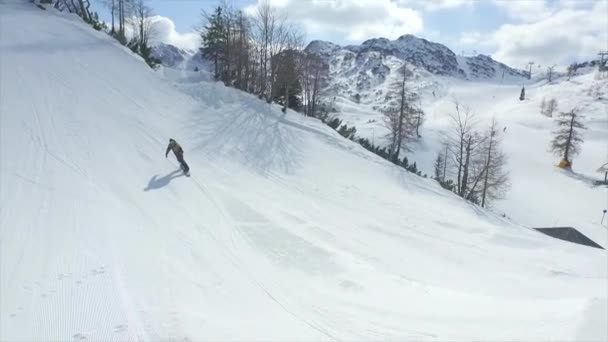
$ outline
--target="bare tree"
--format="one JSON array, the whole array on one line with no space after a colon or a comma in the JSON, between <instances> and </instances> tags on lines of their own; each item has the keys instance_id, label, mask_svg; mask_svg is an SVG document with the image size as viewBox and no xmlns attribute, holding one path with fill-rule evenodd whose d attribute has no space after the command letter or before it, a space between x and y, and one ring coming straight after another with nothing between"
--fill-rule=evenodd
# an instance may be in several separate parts
<instances>
[{"instance_id":1,"label":"bare tree","mask_svg":"<svg viewBox=\"0 0 608 342\"><path fill-rule=\"evenodd\" d=\"M319 56L312 54L306 54L303 60L302 70L301 75L303 87L303 98L304 114L308 116L315 116L317 111L317 105L320 99L322 90L327 84L327 79L329 72L329 66L323 62Z\"/></svg>"},{"instance_id":2,"label":"bare tree","mask_svg":"<svg viewBox=\"0 0 608 342\"><path fill-rule=\"evenodd\" d=\"M547 68L547 78L549 83L551 83L553 78L554 72L554 68L555 70L556 65L554 65Z\"/></svg>"},{"instance_id":3,"label":"bare tree","mask_svg":"<svg viewBox=\"0 0 608 342\"><path fill-rule=\"evenodd\" d=\"M274 57L281 55L286 49L290 49L291 47L297 45L297 41L303 41L303 36L299 34L294 26L287 23L287 19L285 15L278 15L277 20L274 26L274 30L271 35L269 50L270 62L270 74L269 81L270 95L267 99L269 103L277 93L277 83L278 71L282 68L282 63L287 61L284 59Z\"/></svg>"},{"instance_id":4,"label":"bare tree","mask_svg":"<svg viewBox=\"0 0 608 342\"><path fill-rule=\"evenodd\" d=\"M117 2L118 20L119 24L118 35L118 39L121 43L126 44L126 36L125 32L126 28L126 20L130 15L131 4L133 0L116 0Z\"/></svg>"},{"instance_id":5,"label":"bare tree","mask_svg":"<svg viewBox=\"0 0 608 342\"><path fill-rule=\"evenodd\" d=\"M509 187L508 175L504 168L506 161L506 157L501 148L501 140L499 126L494 118L485 132L478 132L475 128L475 118L470 109L456 102L456 112L451 115L452 121L452 128L444 144L444 151L440 152L435 163L436 178L444 188L452 190L462 198L485 207L491 200L501 198ZM452 159L451 169L457 180L454 189L451 180L446 181L447 164ZM451 158L441 158L450 154Z\"/></svg>"},{"instance_id":6,"label":"bare tree","mask_svg":"<svg viewBox=\"0 0 608 342\"><path fill-rule=\"evenodd\" d=\"M55 3L54 7L61 11L67 10L68 12L72 13L77 12L77 8L73 1L65 0L59 0Z\"/></svg>"},{"instance_id":7,"label":"bare tree","mask_svg":"<svg viewBox=\"0 0 608 342\"><path fill-rule=\"evenodd\" d=\"M584 141L579 131L580 130L587 129L581 121L585 118L579 112L578 108L574 108L568 112L560 112L556 120L559 128L554 132L554 137L551 143L551 149L556 155L561 156L560 167L570 167L572 163L571 158L579 153L580 149L580 144Z\"/></svg>"},{"instance_id":8,"label":"bare tree","mask_svg":"<svg viewBox=\"0 0 608 342\"><path fill-rule=\"evenodd\" d=\"M506 162L506 156L501 148L502 139L498 128L498 124L494 117L487 130L482 149L482 155L483 169L481 170L479 180L483 179L481 186L481 206L486 207L490 200L502 198L504 194L509 187L508 178L508 174L504 169ZM477 180L471 189L471 194L477 186Z\"/></svg>"},{"instance_id":9,"label":"bare tree","mask_svg":"<svg viewBox=\"0 0 608 342\"><path fill-rule=\"evenodd\" d=\"M438 153L434 165L435 179L442 182L446 180L446 174L448 165L448 161L449 145L447 141L444 141L442 148Z\"/></svg>"},{"instance_id":10,"label":"bare tree","mask_svg":"<svg viewBox=\"0 0 608 342\"><path fill-rule=\"evenodd\" d=\"M475 197L477 188L476 187L483 172L483 168L480 162L480 149L486 138L474 130L473 132L465 137L464 148L464 162L462 165L462 175L459 192L458 194L462 197L477 203L477 198Z\"/></svg>"},{"instance_id":11,"label":"bare tree","mask_svg":"<svg viewBox=\"0 0 608 342\"><path fill-rule=\"evenodd\" d=\"M254 22L254 28L253 35L255 42L259 49L259 54L258 52L260 70L259 71L259 96L265 98L266 94L268 74L268 70L270 62L270 54L269 50L277 22L275 10L272 8L268 0L265 0L259 3L253 22Z\"/></svg>"},{"instance_id":12,"label":"bare tree","mask_svg":"<svg viewBox=\"0 0 608 342\"><path fill-rule=\"evenodd\" d=\"M88 1L89 0L78 0L79 8L78 12L83 19L88 22L91 20L91 16L88 9L89 9L90 5ZM86 2L86 6L85 4Z\"/></svg>"},{"instance_id":13,"label":"bare tree","mask_svg":"<svg viewBox=\"0 0 608 342\"><path fill-rule=\"evenodd\" d=\"M90 11L90 4L89 0L77 0L77 3L73 2L76 0L59 0L55 2L54 7L62 11L67 9L71 13L76 13L87 22L91 22L92 17Z\"/></svg>"},{"instance_id":14,"label":"bare tree","mask_svg":"<svg viewBox=\"0 0 608 342\"><path fill-rule=\"evenodd\" d=\"M259 65L258 80L260 98L264 97L269 102L277 96L277 90L276 83L278 72L284 59L275 57L280 55L287 49L293 49L293 46L303 41L303 36L300 30L288 21L285 13L279 12L276 8L272 7L268 0L263 0L258 4L257 11L252 21L252 35L254 42L258 50Z\"/></svg>"},{"instance_id":15,"label":"bare tree","mask_svg":"<svg viewBox=\"0 0 608 342\"><path fill-rule=\"evenodd\" d=\"M301 86L299 82L298 69L299 60L301 57L297 51L293 49L287 49L279 55L274 56L271 63L276 66L277 69L274 78L274 95L272 100L283 105L283 112L292 106L299 107L299 103L289 103L295 101L300 102L296 97L296 93L301 93Z\"/></svg>"},{"instance_id":16,"label":"bare tree","mask_svg":"<svg viewBox=\"0 0 608 342\"><path fill-rule=\"evenodd\" d=\"M445 181L446 179L446 171L447 171L449 156L448 158L449 148L449 143L446 139L443 143L443 162L442 179L440 180Z\"/></svg>"},{"instance_id":17,"label":"bare tree","mask_svg":"<svg viewBox=\"0 0 608 342\"><path fill-rule=\"evenodd\" d=\"M116 12L118 7L117 4L118 0L103 0L103 4L110 10L111 18L111 30L110 32L113 36L116 32L115 27L115 22Z\"/></svg>"},{"instance_id":18,"label":"bare tree","mask_svg":"<svg viewBox=\"0 0 608 342\"><path fill-rule=\"evenodd\" d=\"M153 13L151 8L147 4L147 0L131 0L130 4L130 13L134 14L129 20L132 25L137 31L137 37L138 43L140 47L140 51L148 46L149 40L153 34L151 17Z\"/></svg>"},{"instance_id":19,"label":"bare tree","mask_svg":"<svg viewBox=\"0 0 608 342\"><path fill-rule=\"evenodd\" d=\"M236 74L236 88L243 90L247 90L249 87L249 75L248 68L250 65L250 24L248 18L244 15L242 11L238 11L236 16L235 25L235 36L234 40L235 44Z\"/></svg>"},{"instance_id":20,"label":"bare tree","mask_svg":"<svg viewBox=\"0 0 608 342\"><path fill-rule=\"evenodd\" d=\"M419 130L423 122L424 118L424 111L419 107L415 109L413 114L415 115L415 131L417 139L422 137L419 132Z\"/></svg>"},{"instance_id":21,"label":"bare tree","mask_svg":"<svg viewBox=\"0 0 608 342\"><path fill-rule=\"evenodd\" d=\"M407 148L407 143L413 141L416 135L417 115L422 110L415 105L418 99L418 95L410 91L405 82L412 76L412 72L404 65L398 71L400 76L393 84L389 85L389 90L386 97L389 102L387 107L382 110L385 117L385 124L389 131L389 136L391 140L391 144L389 150L391 157L398 158L402 147Z\"/></svg>"},{"instance_id":22,"label":"bare tree","mask_svg":"<svg viewBox=\"0 0 608 342\"><path fill-rule=\"evenodd\" d=\"M471 147L473 142L472 139L469 143L469 139L474 132L475 120L474 114L468 106L461 106L458 101L454 101L455 107L455 112L449 115L452 123L451 131L448 135L448 141L450 148L452 164L456 170L456 192L459 194L463 194L465 186L463 186L463 172L466 168L465 167L468 163L466 159L467 153L467 147Z\"/></svg>"},{"instance_id":23,"label":"bare tree","mask_svg":"<svg viewBox=\"0 0 608 342\"><path fill-rule=\"evenodd\" d=\"M543 97L541 104L541 114L546 116L548 117L552 117L554 112L557 110L558 104L556 99L554 98L549 99L548 101L544 98Z\"/></svg>"},{"instance_id":24,"label":"bare tree","mask_svg":"<svg viewBox=\"0 0 608 342\"><path fill-rule=\"evenodd\" d=\"M508 178L508 172L504 168L506 161L506 156L501 149L501 138L496 134L500 134L500 132L496 130L496 125L490 127L490 131L492 138L488 140L488 153L487 162L488 162L484 181L481 207L486 207L488 199L493 200L503 198L504 194L510 186Z\"/></svg>"}]
</instances>

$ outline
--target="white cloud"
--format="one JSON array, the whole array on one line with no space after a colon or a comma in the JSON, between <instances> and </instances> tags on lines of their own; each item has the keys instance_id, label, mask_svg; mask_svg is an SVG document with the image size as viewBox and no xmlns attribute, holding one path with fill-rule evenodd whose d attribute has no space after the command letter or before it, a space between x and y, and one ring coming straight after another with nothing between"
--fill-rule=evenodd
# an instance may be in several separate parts
<instances>
[{"instance_id":1,"label":"white cloud","mask_svg":"<svg viewBox=\"0 0 608 342\"><path fill-rule=\"evenodd\" d=\"M374 37L383 37L394 39L406 33L420 33L424 27L422 15L416 10L399 6L394 0L335 0L331 1L323 0L304 1L300 0L273 0L269 2L289 15L290 19L302 25L311 39L333 36L343 36L347 41L356 42ZM245 9L249 13L255 13L256 4Z\"/></svg>"},{"instance_id":2,"label":"white cloud","mask_svg":"<svg viewBox=\"0 0 608 342\"><path fill-rule=\"evenodd\" d=\"M509 17L518 21L529 22L533 22L547 18L552 15L555 9L553 5L552 7L547 0L539 0L527 1L517 0L513 1L498 0L494 0L494 4L498 7L506 11Z\"/></svg>"},{"instance_id":3,"label":"white cloud","mask_svg":"<svg viewBox=\"0 0 608 342\"><path fill-rule=\"evenodd\" d=\"M515 67L520 67L531 60L544 65L555 64L563 65L574 60L589 59L595 56L599 49L605 49L608 42L608 2L600 1L595 3L593 7L581 8L577 6L563 6L553 12L551 16L536 21L519 24L507 24L502 26L495 32L491 34L491 43L497 47L494 57Z\"/></svg>"},{"instance_id":4,"label":"white cloud","mask_svg":"<svg viewBox=\"0 0 608 342\"><path fill-rule=\"evenodd\" d=\"M169 18L161 16L150 17L152 24L152 32L153 32L151 40L152 43L160 42L173 45L181 49L196 50L200 45L200 35L196 32L191 32L183 33L177 32L174 22Z\"/></svg>"},{"instance_id":5,"label":"white cloud","mask_svg":"<svg viewBox=\"0 0 608 342\"><path fill-rule=\"evenodd\" d=\"M434 11L446 9L450 9L462 7L471 7L478 3L478 0L394 0L398 5L402 7L409 7L426 11Z\"/></svg>"},{"instance_id":6,"label":"white cloud","mask_svg":"<svg viewBox=\"0 0 608 342\"><path fill-rule=\"evenodd\" d=\"M494 0L494 4L498 7L506 11L509 17L517 21L526 22L535 22L541 20L546 19L562 10L569 9L589 9L599 2L603 2L607 0L508 0Z\"/></svg>"},{"instance_id":7,"label":"white cloud","mask_svg":"<svg viewBox=\"0 0 608 342\"><path fill-rule=\"evenodd\" d=\"M473 56L479 54L490 55L496 50L496 46L492 40L492 35L487 33L473 31L463 32L456 39L451 40L457 44L452 44L452 47L459 49L454 51L456 54L468 56Z\"/></svg>"}]
</instances>

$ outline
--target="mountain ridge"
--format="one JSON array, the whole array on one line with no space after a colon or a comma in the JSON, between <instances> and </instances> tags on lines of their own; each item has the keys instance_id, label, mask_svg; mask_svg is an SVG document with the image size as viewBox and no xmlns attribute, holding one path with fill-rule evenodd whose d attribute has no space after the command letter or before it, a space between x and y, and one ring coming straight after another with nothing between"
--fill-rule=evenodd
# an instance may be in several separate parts
<instances>
[{"instance_id":1,"label":"mountain ridge","mask_svg":"<svg viewBox=\"0 0 608 342\"><path fill-rule=\"evenodd\" d=\"M458 56L445 45L409 34L405 34L392 41L384 37L368 39L358 45L351 45L341 46L332 42L321 40L312 40L304 50L309 53L315 54L327 59L332 54L338 54L341 50L349 51L358 55L377 51L382 57L393 56L417 66L421 67L433 74L469 79L489 79L503 76L502 72L509 76L523 78L527 76L525 72L514 68L495 60L491 56L480 54L472 57Z\"/></svg>"}]
</instances>

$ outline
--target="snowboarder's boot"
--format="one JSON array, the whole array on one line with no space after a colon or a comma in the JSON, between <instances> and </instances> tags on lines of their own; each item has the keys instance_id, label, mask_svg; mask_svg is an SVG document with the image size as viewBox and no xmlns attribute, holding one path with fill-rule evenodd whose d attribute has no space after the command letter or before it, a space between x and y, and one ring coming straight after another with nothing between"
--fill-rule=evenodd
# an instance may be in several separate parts
<instances>
[{"instance_id":1,"label":"snowboarder's boot","mask_svg":"<svg viewBox=\"0 0 608 342\"><path fill-rule=\"evenodd\" d=\"M180 163L180 169L187 175L189 175L189 166L184 162L182 163Z\"/></svg>"}]
</instances>

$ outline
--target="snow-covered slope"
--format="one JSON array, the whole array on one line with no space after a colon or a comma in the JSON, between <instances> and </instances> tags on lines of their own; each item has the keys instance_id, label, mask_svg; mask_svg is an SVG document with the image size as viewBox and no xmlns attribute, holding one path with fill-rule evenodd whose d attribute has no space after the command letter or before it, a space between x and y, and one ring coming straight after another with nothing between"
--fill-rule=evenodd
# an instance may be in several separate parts
<instances>
[{"instance_id":1,"label":"snow-covered slope","mask_svg":"<svg viewBox=\"0 0 608 342\"><path fill-rule=\"evenodd\" d=\"M608 78L599 79L595 70L568 80L563 77L550 84L542 81L526 86L526 101L519 101L520 86L514 85L455 82L446 86L449 90L446 96L428 105L427 139L414 154L413 160L421 160L426 170L431 173L433 159L440 148L439 142L447 127L447 114L453 111L453 99L457 98L473 107L482 126L494 116L507 131L502 133L504 140L504 149L509 159L507 167L510 173L512 187L504 200L497 203L496 210L503 212L520 223L532 227L555 226L574 226L603 246L608 246L608 225L601 226L602 210L608 208L608 188L604 186L595 186L593 182L604 178L595 171L608 159ZM585 139L579 156L574 157L573 173L555 167L560 159L549 151L552 132L557 128L554 118L549 118L540 114L541 100L555 98L558 102L558 111L568 111L577 106L585 117L584 121L588 129L582 132Z\"/></svg>"},{"instance_id":2,"label":"snow-covered slope","mask_svg":"<svg viewBox=\"0 0 608 342\"><path fill-rule=\"evenodd\" d=\"M562 242L491 216L439 188L434 182L412 176L375 157L323 125L290 112L285 114L253 97L215 83L199 82L199 73L183 78L184 73L164 73L165 78L179 77L180 82L172 86L124 48L80 22L78 18L40 10L28 4L0 3L0 340L358 340L606 340L606 261L604 251ZM173 159L165 160L163 154L169 136L183 144L193 177L182 177Z\"/></svg>"},{"instance_id":3,"label":"snow-covered slope","mask_svg":"<svg viewBox=\"0 0 608 342\"><path fill-rule=\"evenodd\" d=\"M433 174L433 163L449 128L449 114L454 112L454 100L471 107L476 115L479 127L484 127L494 116L506 131L501 133L504 140L504 150L508 158L507 170L510 174L511 189L506 193L506 198L496 203L494 210L528 227L573 226L580 230L603 246L608 246L608 230L606 225L601 226L602 210L608 208L608 187L594 185L594 181L603 180L603 175L595 172L608 158L608 79L599 77L594 68L569 80L563 75L550 84L545 80L536 80L526 86L526 101L519 101L521 85L507 84L500 82L480 82L464 81L446 77L432 77L428 80L414 78L407 84L422 95L421 106L426 111L426 118L421 133L423 137L419 142L410 146L413 150L408 156L424 173ZM540 115L541 100L558 99L558 111L568 111L575 107L580 109L588 129L583 132L585 140L582 146L582 153L574 159L573 173L554 167L560 160L549 151L551 132L557 128L554 119ZM365 137L379 145L387 145L386 134L388 133L379 110L382 103L371 98L363 99L358 103L353 98L337 97L335 103L336 113L347 125L356 127L359 136Z\"/></svg>"}]
</instances>

